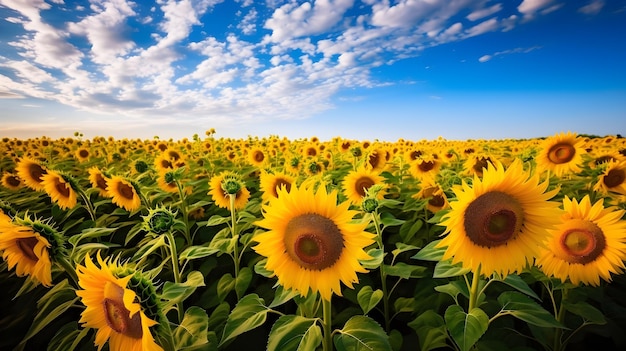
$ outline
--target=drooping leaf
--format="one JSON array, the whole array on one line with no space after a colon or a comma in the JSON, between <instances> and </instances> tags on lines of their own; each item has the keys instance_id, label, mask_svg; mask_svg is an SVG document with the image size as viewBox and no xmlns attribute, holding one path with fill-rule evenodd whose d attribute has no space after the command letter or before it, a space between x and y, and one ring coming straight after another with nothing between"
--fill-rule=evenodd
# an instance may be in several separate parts
<instances>
[{"instance_id":1,"label":"drooping leaf","mask_svg":"<svg viewBox=\"0 0 626 351\"><path fill-rule=\"evenodd\" d=\"M301 350L314 350L322 342L322 335L320 327L316 323L316 318L307 318L296 315L283 315L273 325L269 335L267 347L268 350L294 351Z\"/></svg>"},{"instance_id":2,"label":"drooping leaf","mask_svg":"<svg viewBox=\"0 0 626 351\"><path fill-rule=\"evenodd\" d=\"M357 315L352 317L345 323L344 327L335 334L333 340L337 351L358 351L362 350L381 351L391 351L391 347L387 335L381 326L374 320L366 316L361 315Z\"/></svg>"},{"instance_id":3,"label":"drooping leaf","mask_svg":"<svg viewBox=\"0 0 626 351\"><path fill-rule=\"evenodd\" d=\"M556 320L554 316L533 300L527 296L516 291L506 291L498 296L498 301L502 307L500 314L501 313L509 314L526 322L540 327L555 328L562 328L563 326Z\"/></svg>"},{"instance_id":4,"label":"drooping leaf","mask_svg":"<svg viewBox=\"0 0 626 351\"><path fill-rule=\"evenodd\" d=\"M461 263L452 264L451 258L447 260L440 261L436 264L433 275L433 278L449 278L463 275L469 273L471 270L467 268L463 268Z\"/></svg>"},{"instance_id":5,"label":"drooping leaf","mask_svg":"<svg viewBox=\"0 0 626 351\"><path fill-rule=\"evenodd\" d=\"M581 317L585 320L594 324L603 325L607 323L605 318L602 312L593 306L588 303L584 301L573 303L565 301L564 304L566 310L572 313Z\"/></svg>"},{"instance_id":6,"label":"drooping leaf","mask_svg":"<svg viewBox=\"0 0 626 351\"><path fill-rule=\"evenodd\" d=\"M360 306L364 314L366 314L370 311L380 302L383 297L383 293L382 290L378 289L374 291L371 286L363 286L359 291L357 295L357 299Z\"/></svg>"},{"instance_id":7,"label":"drooping leaf","mask_svg":"<svg viewBox=\"0 0 626 351\"><path fill-rule=\"evenodd\" d=\"M412 321L407 324L415 330L418 336L419 350L423 350L426 351L434 349L446 347L448 335L444 318L432 310L427 310Z\"/></svg>"},{"instance_id":8,"label":"drooping leaf","mask_svg":"<svg viewBox=\"0 0 626 351\"><path fill-rule=\"evenodd\" d=\"M185 350L185 349L201 345L206 345L208 342L208 317L205 310L196 306L192 306L186 310L182 321L178 327L174 331L174 339L176 342L176 350Z\"/></svg>"},{"instance_id":9,"label":"drooping leaf","mask_svg":"<svg viewBox=\"0 0 626 351\"><path fill-rule=\"evenodd\" d=\"M482 336L488 330L489 318L485 312L479 308L474 308L467 314L459 305L452 305L447 308L444 316L446 325L452 338L462 351L468 351Z\"/></svg>"},{"instance_id":10,"label":"drooping leaf","mask_svg":"<svg viewBox=\"0 0 626 351\"><path fill-rule=\"evenodd\" d=\"M247 331L251 330L260 326L266 322L267 314L270 310L264 305L264 300L256 294L250 294L243 297L237 304L229 316L225 326L221 340L218 346L222 346L223 344Z\"/></svg>"},{"instance_id":11,"label":"drooping leaf","mask_svg":"<svg viewBox=\"0 0 626 351\"><path fill-rule=\"evenodd\" d=\"M429 243L410 258L428 261L440 261L443 259L443 255L446 249L444 248L434 248L442 240L434 240Z\"/></svg>"}]
</instances>

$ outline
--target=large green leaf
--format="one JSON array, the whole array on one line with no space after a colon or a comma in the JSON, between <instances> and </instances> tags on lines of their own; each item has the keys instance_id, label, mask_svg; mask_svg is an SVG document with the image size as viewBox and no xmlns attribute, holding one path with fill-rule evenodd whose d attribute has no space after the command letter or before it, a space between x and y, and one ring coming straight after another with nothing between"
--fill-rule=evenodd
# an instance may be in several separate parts
<instances>
[{"instance_id":1,"label":"large green leaf","mask_svg":"<svg viewBox=\"0 0 626 351\"><path fill-rule=\"evenodd\" d=\"M247 331L258 327L265 323L269 310L264 304L264 300L256 294L249 294L242 298L237 304L229 316L224 329L221 341L218 346L222 346L223 344Z\"/></svg>"},{"instance_id":2,"label":"large green leaf","mask_svg":"<svg viewBox=\"0 0 626 351\"><path fill-rule=\"evenodd\" d=\"M302 350L314 350L322 342L322 334L320 328L316 323L317 319L313 318L307 318L296 315L283 315L273 325L269 335L267 350L293 351Z\"/></svg>"},{"instance_id":3,"label":"large green leaf","mask_svg":"<svg viewBox=\"0 0 626 351\"><path fill-rule=\"evenodd\" d=\"M433 310L428 310L418 316L415 320L411 321L408 325L415 330L418 336L419 350L427 351L429 350L446 347L448 335L444 319Z\"/></svg>"},{"instance_id":4,"label":"large green leaf","mask_svg":"<svg viewBox=\"0 0 626 351\"><path fill-rule=\"evenodd\" d=\"M50 341L48 345L48 350L76 350L79 344L85 337L89 333L90 329L88 328L83 328L79 327L77 321L73 321L60 328L54 336Z\"/></svg>"},{"instance_id":5,"label":"large green leaf","mask_svg":"<svg viewBox=\"0 0 626 351\"><path fill-rule=\"evenodd\" d=\"M204 277L200 271L192 271L187 276L187 280L181 283L165 282L161 298L168 301L165 306L169 307L183 301L193 293L198 287L205 286Z\"/></svg>"},{"instance_id":6,"label":"large green leaf","mask_svg":"<svg viewBox=\"0 0 626 351\"><path fill-rule=\"evenodd\" d=\"M556 320L554 316L533 300L527 296L516 291L508 291L498 295L498 301L502 307L500 314L509 314L526 322L540 327L553 328L562 328L563 326Z\"/></svg>"},{"instance_id":7,"label":"large green leaf","mask_svg":"<svg viewBox=\"0 0 626 351\"><path fill-rule=\"evenodd\" d=\"M541 300L537 294L528 285L519 275L515 274L508 274L505 279L497 279L500 281L512 287L521 292L538 300Z\"/></svg>"},{"instance_id":8,"label":"large green leaf","mask_svg":"<svg viewBox=\"0 0 626 351\"><path fill-rule=\"evenodd\" d=\"M489 322L489 318L485 312L479 308L474 308L467 314L459 305L452 305L447 308L444 316L446 325L452 338L462 351L467 351L477 342L488 329Z\"/></svg>"},{"instance_id":9,"label":"large green leaf","mask_svg":"<svg viewBox=\"0 0 626 351\"><path fill-rule=\"evenodd\" d=\"M469 291L467 285L464 281L460 280L454 280L447 284L438 286L434 288L437 292L445 293L449 295L454 299L456 304L459 304L458 295L461 294L467 297L469 296Z\"/></svg>"},{"instance_id":10,"label":"large green leaf","mask_svg":"<svg viewBox=\"0 0 626 351\"><path fill-rule=\"evenodd\" d=\"M566 310L572 313L581 317L587 321L596 324L603 325L607 323L605 318L602 312L593 306L586 302L582 301L576 303L572 303L565 301L564 304Z\"/></svg>"},{"instance_id":11,"label":"large green leaf","mask_svg":"<svg viewBox=\"0 0 626 351\"><path fill-rule=\"evenodd\" d=\"M240 269L240 270L235 280L235 290L238 296L243 296L245 292L248 288L252 279L252 270L248 267L244 267Z\"/></svg>"},{"instance_id":12,"label":"large green leaf","mask_svg":"<svg viewBox=\"0 0 626 351\"><path fill-rule=\"evenodd\" d=\"M229 273L228 273L221 276L217 284L217 294L219 301L224 301L225 297L235 288L235 278Z\"/></svg>"},{"instance_id":13,"label":"large green leaf","mask_svg":"<svg viewBox=\"0 0 626 351\"><path fill-rule=\"evenodd\" d=\"M229 254L234 251L234 247L237 243L238 237L232 237L231 233L229 228L223 228L214 236L209 245L209 248L217 250L219 252Z\"/></svg>"},{"instance_id":14,"label":"large green leaf","mask_svg":"<svg viewBox=\"0 0 626 351\"><path fill-rule=\"evenodd\" d=\"M380 302L383 297L383 292L379 289L373 291L372 287L368 285L369 286L363 286L359 291L357 295L357 299L359 304L362 309L364 314L366 314L370 311Z\"/></svg>"},{"instance_id":15,"label":"large green leaf","mask_svg":"<svg viewBox=\"0 0 626 351\"><path fill-rule=\"evenodd\" d=\"M447 278L459 276L469 273L470 269L463 268L461 263L453 264L451 259L440 261L436 264L434 271L433 276L435 278Z\"/></svg>"},{"instance_id":16,"label":"large green leaf","mask_svg":"<svg viewBox=\"0 0 626 351\"><path fill-rule=\"evenodd\" d=\"M443 259L443 255L446 249L447 248L435 248L436 245L440 243L441 240L434 240L428 244L410 258L428 261L440 261Z\"/></svg>"},{"instance_id":17,"label":"large green leaf","mask_svg":"<svg viewBox=\"0 0 626 351\"><path fill-rule=\"evenodd\" d=\"M178 327L174 331L174 339L176 343L176 350L185 350L185 349L201 345L206 345L208 342L208 317L205 310L197 306L193 306L186 310L182 321Z\"/></svg>"},{"instance_id":18,"label":"large green leaf","mask_svg":"<svg viewBox=\"0 0 626 351\"><path fill-rule=\"evenodd\" d=\"M385 254L384 250L380 249L371 249L366 252L373 258L370 259L361 261L361 264L366 268L372 270L377 268L382 264Z\"/></svg>"},{"instance_id":19,"label":"large green leaf","mask_svg":"<svg viewBox=\"0 0 626 351\"><path fill-rule=\"evenodd\" d=\"M275 288L274 298L273 300L268 307L273 308L277 306L281 305L286 302L291 300L293 298L298 295L298 293L291 289L287 289L283 288L284 287L280 285Z\"/></svg>"},{"instance_id":20,"label":"large green leaf","mask_svg":"<svg viewBox=\"0 0 626 351\"><path fill-rule=\"evenodd\" d=\"M216 253L220 251L214 247L200 246L189 246L182 252L180 254L178 258L182 262L186 260L190 260L207 257Z\"/></svg>"},{"instance_id":21,"label":"large green leaf","mask_svg":"<svg viewBox=\"0 0 626 351\"><path fill-rule=\"evenodd\" d=\"M377 322L370 318L362 315L356 315L349 319L341 330L337 330L333 340L337 351L357 351L364 350L379 351L392 350L387 335L383 329Z\"/></svg>"},{"instance_id":22,"label":"large green leaf","mask_svg":"<svg viewBox=\"0 0 626 351\"><path fill-rule=\"evenodd\" d=\"M392 276L396 276L404 279L415 278L422 278L426 276L425 274L428 268L422 266L410 265L403 262L399 262L394 265L384 265L384 271L386 275Z\"/></svg>"}]
</instances>

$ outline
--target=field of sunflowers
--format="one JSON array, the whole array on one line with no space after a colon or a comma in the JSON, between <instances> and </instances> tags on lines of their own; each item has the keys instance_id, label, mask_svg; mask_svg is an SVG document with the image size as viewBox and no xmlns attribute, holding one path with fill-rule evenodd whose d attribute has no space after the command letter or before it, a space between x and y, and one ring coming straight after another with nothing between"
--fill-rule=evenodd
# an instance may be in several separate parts
<instances>
[{"instance_id":1,"label":"field of sunflowers","mask_svg":"<svg viewBox=\"0 0 626 351\"><path fill-rule=\"evenodd\" d=\"M85 138L78 132L67 138L0 139L0 350L338 350L513 350L625 350L626 346L626 141L620 135L599 137L568 132L529 140L399 140L395 142L310 138L292 140L276 136L241 139L217 138L214 130L182 140Z\"/></svg>"}]
</instances>

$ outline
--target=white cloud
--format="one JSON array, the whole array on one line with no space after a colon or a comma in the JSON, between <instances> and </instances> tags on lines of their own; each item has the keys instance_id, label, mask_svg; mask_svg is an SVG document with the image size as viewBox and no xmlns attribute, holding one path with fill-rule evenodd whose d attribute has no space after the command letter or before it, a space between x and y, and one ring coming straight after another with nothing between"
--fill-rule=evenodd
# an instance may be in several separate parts
<instances>
[{"instance_id":1,"label":"white cloud","mask_svg":"<svg viewBox=\"0 0 626 351\"><path fill-rule=\"evenodd\" d=\"M483 34L487 32L495 31L499 28L498 21L497 19L493 18L488 20L487 20L480 23L466 30L466 37L472 37Z\"/></svg>"},{"instance_id":2,"label":"white cloud","mask_svg":"<svg viewBox=\"0 0 626 351\"><path fill-rule=\"evenodd\" d=\"M523 14L524 17L531 18L535 16L538 11L550 4L553 0L523 0L521 4L517 8L519 12Z\"/></svg>"},{"instance_id":3,"label":"white cloud","mask_svg":"<svg viewBox=\"0 0 626 351\"><path fill-rule=\"evenodd\" d=\"M492 59L492 56L490 55L485 55L481 56L478 60L480 62L482 62L480 63L486 62Z\"/></svg>"},{"instance_id":4,"label":"white cloud","mask_svg":"<svg viewBox=\"0 0 626 351\"><path fill-rule=\"evenodd\" d=\"M474 11L467 16L467 18L471 21L475 21L492 15L502 10L502 5L498 3L488 8L484 8Z\"/></svg>"},{"instance_id":5,"label":"white cloud","mask_svg":"<svg viewBox=\"0 0 626 351\"><path fill-rule=\"evenodd\" d=\"M578 12L588 15L593 15L597 14L601 11L605 4L605 0L593 0L588 4L579 8Z\"/></svg>"},{"instance_id":6,"label":"white cloud","mask_svg":"<svg viewBox=\"0 0 626 351\"><path fill-rule=\"evenodd\" d=\"M492 54L483 55L477 60L482 63L486 62L497 56L513 54L522 53L529 53L536 50L541 49L541 47L539 46L535 46L531 47L524 48L520 47L496 52Z\"/></svg>"}]
</instances>

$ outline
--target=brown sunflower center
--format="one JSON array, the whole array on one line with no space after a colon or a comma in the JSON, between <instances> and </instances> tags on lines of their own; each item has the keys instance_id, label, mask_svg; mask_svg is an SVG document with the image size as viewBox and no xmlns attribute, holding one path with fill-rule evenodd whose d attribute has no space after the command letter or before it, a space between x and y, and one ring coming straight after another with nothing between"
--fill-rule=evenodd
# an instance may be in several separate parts
<instances>
[{"instance_id":1,"label":"brown sunflower center","mask_svg":"<svg viewBox=\"0 0 626 351\"><path fill-rule=\"evenodd\" d=\"M367 189L368 189L375 184L374 180L369 177L365 176L361 176L355 183L355 189L354 189L359 196L364 197L366 194Z\"/></svg>"},{"instance_id":2,"label":"brown sunflower center","mask_svg":"<svg viewBox=\"0 0 626 351\"><path fill-rule=\"evenodd\" d=\"M264 153L261 151L255 151L253 155L254 160L259 163L263 162L263 161L265 157Z\"/></svg>"},{"instance_id":3,"label":"brown sunflower center","mask_svg":"<svg viewBox=\"0 0 626 351\"><path fill-rule=\"evenodd\" d=\"M603 177L603 181L605 185L609 188L617 187L618 186L625 182L626 177L626 173L621 169L612 169Z\"/></svg>"},{"instance_id":4,"label":"brown sunflower center","mask_svg":"<svg viewBox=\"0 0 626 351\"><path fill-rule=\"evenodd\" d=\"M427 202L432 206L438 208L440 208L444 206L445 202L445 200L443 196L439 195L435 195Z\"/></svg>"},{"instance_id":5,"label":"brown sunflower center","mask_svg":"<svg viewBox=\"0 0 626 351\"><path fill-rule=\"evenodd\" d=\"M39 259L34 252L35 247L38 242L37 238L33 237L29 237L25 238L20 238L15 241L17 246L23 254L27 258L35 262L37 262Z\"/></svg>"},{"instance_id":6,"label":"brown sunflower center","mask_svg":"<svg viewBox=\"0 0 626 351\"><path fill-rule=\"evenodd\" d=\"M6 178L5 177L7 184L9 184L11 186L16 187L20 185L20 180L18 177L11 175Z\"/></svg>"},{"instance_id":7,"label":"brown sunflower center","mask_svg":"<svg viewBox=\"0 0 626 351\"><path fill-rule=\"evenodd\" d=\"M431 161L422 161L418 166L419 170L423 172L427 172L431 170L435 167L435 162Z\"/></svg>"},{"instance_id":8,"label":"brown sunflower center","mask_svg":"<svg viewBox=\"0 0 626 351\"><path fill-rule=\"evenodd\" d=\"M57 178L56 180L55 178L55 188L59 194L61 194L64 198L68 198L70 195L70 188L69 184L66 183Z\"/></svg>"},{"instance_id":9,"label":"brown sunflower center","mask_svg":"<svg viewBox=\"0 0 626 351\"><path fill-rule=\"evenodd\" d=\"M464 225L467 235L471 241L477 245L485 247L494 247L506 244L511 239L522 229L524 213L522 207L517 200L508 194L497 191L491 191L480 196L470 203L465 211L464 220Z\"/></svg>"},{"instance_id":10,"label":"brown sunflower center","mask_svg":"<svg viewBox=\"0 0 626 351\"><path fill-rule=\"evenodd\" d=\"M36 182L41 182L41 177L46 174L47 174L47 172L44 168L37 164L34 163L29 165L28 170L29 174L33 180L38 181Z\"/></svg>"},{"instance_id":11,"label":"brown sunflower center","mask_svg":"<svg viewBox=\"0 0 626 351\"><path fill-rule=\"evenodd\" d=\"M319 214L310 213L300 215L290 220L285 230L284 242L288 255L303 268L314 270L322 270L334 265L341 255L344 247L343 236L340 230L332 220Z\"/></svg>"},{"instance_id":12,"label":"brown sunflower center","mask_svg":"<svg viewBox=\"0 0 626 351\"><path fill-rule=\"evenodd\" d=\"M103 190L107 190L107 184L106 180L103 176L98 174L96 177L96 184L98 188Z\"/></svg>"},{"instance_id":13,"label":"brown sunflower center","mask_svg":"<svg viewBox=\"0 0 626 351\"><path fill-rule=\"evenodd\" d=\"M135 339L141 339L142 335L142 330L140 313L136 313L130 318L130 311L125 307L122 299L114 299L104 298L103 305L105 318L108 326L116 332ZM122 292L123 295L123 289L118 286L118 287Z\"/></svg>"},{"instance_id":14,"label":"brown sunflower center","mask_svg":"<svg viewBox=\"0 0 626 351\"><path fill-rule=\"evenodd\" d=\"M552 163L557 164L561 164L569 162L574 158L576 151L573 145L569 143L559 143L554 145L549 149L548 154L548 158Z\"/></svg>"},{"instance_id":15,"label":"brown sunflower center","mask_svg":"<svg viewBox=\"0 0 626 351\"><path fill-rule=\"evenodd\" d=\"M381 161L381 160L380 156L378 152L374 152L370 154L369 157L368 161L371 167L375 169L376 168L380 165Z\"/></svg>"},{"instance_id":16,"label":"brown sunflower center","mask_svg":"<svg viewBox=\"0 0 626 351\"><path fill-rule=\"evenodd\" d=\"M475 162L472 168L477 174L482 175L483 171L483 169L486 169L490 163L492 163L491 159L488 157L478 157L480 158L476 158Z\"/></svg>"},{"instance_id":17,"label":"brown sunflower center","mask_svg":"<svg viewBox=\"0 0 626 351\"><path fill-rule=\"evenodd\" d=\"M574 228L564 231L560 238L560 245L566 254L565 260L571 263L586 264L592 262L601 255L606 245L606 241L602 230L595 223L585 220L576 220Z\"/></svg>"},{"instance_id":18,"label":"brown sunflower center","mask_svg":"<svg viewBox=\"0 0 626 351\"><path fill-rule=\"evenodd\" d=\"M276 178L274 182L275 186L273 188L273 193L274 197L278 197L278 195L277 190L281 188L282 187L284 187L287 192L290 192L291 186L291 182L282 178Z\"/></svg>"},{"instance_id":19,"label":"brown sunflower center","mask_svg":"<svg viewBox=\"0 0 626 351\"><path fill-rule=\"evenodd\" d=\"M132 200L134 197L134 193L132 188L130 185L120 182L118 184L118 193L123 197L127 199Z\"/></svg>"},{"instance_id":20,"label":"brown sunflower center","mask_svg":"<svg viewBox=\"0 0 626 351\"><path fill-rule=\"evenodd\" d=\"M79 156L82 158L87 158L89 155L89 151L84 149L80 149L82 150L79 150Z\"/></svg>"}]
</instances>

